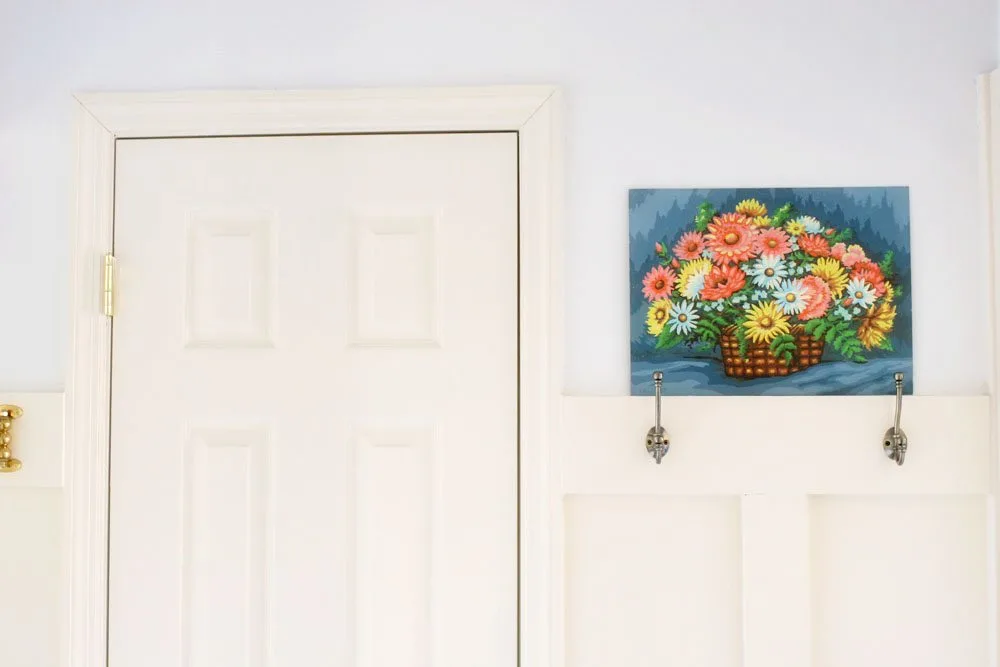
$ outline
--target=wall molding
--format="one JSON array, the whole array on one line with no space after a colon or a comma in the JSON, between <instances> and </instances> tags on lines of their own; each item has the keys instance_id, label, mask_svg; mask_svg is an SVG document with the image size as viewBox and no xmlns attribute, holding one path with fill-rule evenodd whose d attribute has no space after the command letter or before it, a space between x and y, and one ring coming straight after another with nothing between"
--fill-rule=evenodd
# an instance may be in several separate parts
<instances>
[{"instance_id":1,"label":"wall molding","mask_svg":"<svg viewBox=\"0 0 1000 667\"><path fill-rule=\"evenodd\" d=\"M520 261L520 665L526 667L561 664L561 494L557 492L558 458L550 448L551 416L556 413L562 366L561 284L563 138L561 93L552 86L506 86L498 87L322 91L276 91L81 94L76 97L75 122L76 143L71 300L72 344L66 397L68 556L69 597L66 606L64 664L80 667L107 667L107 588L110 433L111 322L102 316L98 299L101 256L113 248L113 198L116 140L126 138L452 131L517 131L519 137Z\"/></svg>"},{"instance_id":2,"label":"wall molding","mask_svg":"<svg viewBox=\"0 0 1000 667\"><path fill-rule=\"evenodd\" d=\"M997 510L996 500L1000 487L1000 407L997 402L997 391L1000 386L1000 304L1000 275L996 269L1000 260L1000 235L997 231L996 207L1000 189L1000 134L995 131L1000 121L1000 69L980 76L977 81L980 150L979 163L982 213L989 231L989 283L988 287L991 367L990 380L990 453L988 469L990 491L989 504L991 523L989 564L992 590L990 596L990 648L992 664L996 664L1000 653L1000 579L997 574L1000 564L1000 514Z\"/></svg>"},{"instance_id":3,"label":"wall molding","mask_svg":"<svg viewBox=\"0 0 1000 667\"><path fill-rule=\"evenodd\" d=\"M573 454L562 463L562 491L567 494L629 495L739 496L760 493L783 496L837 495L842 496L957 495L970 494L988 496L991 492L990 459L991 400L989 396L905 396L901 422L911 445L902 469L885 457L880 439L894 419L894 396L663 396L663 423L672 445L661 466L653 465L642 443L653 418L652 397L566 397L562 398L560 442L572 442ZM850 415L837 421L836 428L817 428L818 422L833 415ZM761 425L762 415L780 419L780 429ZM725 419L705 419L723 409Z\"/></svg>"}]
</instances>

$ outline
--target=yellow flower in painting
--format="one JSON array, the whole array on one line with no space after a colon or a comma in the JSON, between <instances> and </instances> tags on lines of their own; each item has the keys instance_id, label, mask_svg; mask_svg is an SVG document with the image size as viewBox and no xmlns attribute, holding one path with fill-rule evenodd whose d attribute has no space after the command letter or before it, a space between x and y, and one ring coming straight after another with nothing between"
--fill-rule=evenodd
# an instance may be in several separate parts
<instances>
[{"instance_id":1,"label":"yellow flower in painting","mask_svg":"<svg viewBox=\"0 0 1000 667\"><path fill-rule=\"evenodd\" d=\"M891 303L894 299L895 295L895 289L890 282L884 282L885 292L885 303L887 304Z\"/></svg>"},{"instance_id":2,"label":"yellow flower in painting","mask_svg":"<svg viewBox=\"0 0 1000 667\"><path fill-rule=\"evenodd\" d=\"M735 208L735 212L751 218L756 218L766 216L767 212L767 209L765 205L756 199L745 199L737 204Z\"/></svg>"},{"instance_id":3,"label":"yellow flower in painting","mask_svg":"<svg viewBox=\"0 0 1000 667\"><path fill-rule=\"evenodd\" d=\"M681 295L688 299L699 299L702 290L705 284L706 277L713 267L712 262L706 258L700 258L688 262L683 265L681 270L677 289Z\"/></svg>"},{"instance_id":4,"label":"yellow flower in painting","mask_svg":"<svg viewBox=\"0 0 1000 667\"><path fill-rule=\"evenodd\" d=\"M646 321L648 333L655 336L659 335L663 329L669 317L672 306L671 300L665 299L661 299L652 303L648 310Z\"/></svg>"},{"instance_id":5,"label":"yellow flower in painting","mask_svg":"<svg viewBox=\"0 0 1000 667\"><path fill-rule=\"evenodd\" d=\"M803 223L797 220L793 220L785 223L785 228L788 233L793 236L799 236L805 232L805 227Z\"/></svg>"},{"instance_id":6,"label":"yellow flower in painting","mask_svg":"<svg viewBox=\"0 0 1000 667\"><path fill-rule=\"evenodd\" d=\"M747 315L747 320L742 324L746 329L747 337L754 342L770 344L777 336L789 333L790 329L788 317L778 309L775 303L772 301L759 304L750 308Z\"/></svg>"},{"instance_id":7,"label":"yellow flower in painting","mask_svg":"<svg viewBox=\"0 0 1000 667\"><path fill-rule=\"evenodd\" d=\"M897 311L896 307L886 301L870 308L866 314L861 320L857 333L858 338L866 349L871 349L880 345L885 339L888 333L892 331Z\"/></svg>"},{"instance_id":8,"label":"yellow flower in painting","mask_svg":"<svg viewBox=\"0 0 1000 667\"><path fill-rule=\"evenodd\" d=\"M843 293L849 281L846 271L838 260L831 258L820 258L813 267L811 273L825 281L829 287L834 297L840 297Z\"/></svg>"},{"instance_id":9,"label":"yellow flower in painting","mask_svg":"<svg viewBox=\"0 0 1000 667\"><path fill-rule=\"evenodd\" d=\"M765 227L770 226L772 222L772 218L765 215L750 218L750 222L752 226L759 227Z\"/></svg>"}]
</instances>

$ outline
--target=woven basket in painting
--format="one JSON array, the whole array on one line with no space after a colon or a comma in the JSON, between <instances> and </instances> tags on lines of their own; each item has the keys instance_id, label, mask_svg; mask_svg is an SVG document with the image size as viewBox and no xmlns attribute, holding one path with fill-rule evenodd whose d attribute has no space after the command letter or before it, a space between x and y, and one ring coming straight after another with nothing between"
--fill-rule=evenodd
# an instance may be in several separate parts
<instances>
[{"instance_id":1,"label":"woven basket in painting","mask_svg":"<svg viewBox=\"0 0 1000 667\"><path fill-rule=\"evenodd\" d=\"M776 358L772 353L768 344L749 342L745 357L740 356L739 345L732 326L725 330L721 338L721 346L724 371L727 376L748 379L764 377L786 376L819 363L822 357L825 345L824 341L814 339L805 333L801 326L793 326L790 332L795 338L797 348L790 364L786 365L784 360Z\"/></svg>"}]
</instances>

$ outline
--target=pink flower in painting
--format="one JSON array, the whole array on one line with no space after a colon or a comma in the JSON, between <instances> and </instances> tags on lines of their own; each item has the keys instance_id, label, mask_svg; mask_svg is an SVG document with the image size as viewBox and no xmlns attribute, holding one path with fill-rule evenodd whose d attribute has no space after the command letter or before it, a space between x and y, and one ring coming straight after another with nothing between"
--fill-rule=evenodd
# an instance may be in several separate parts
<instances>
[{"instance_id":1,"label":"pink flower in painting","mask_svg":"<svg viewBox=\"0 0 1000 667\"><path fill-rule=\"evenodd\" d=\"M705 284L701 294L702 298L708 301L713 301L730 297L736 292L744 287L746 282L746 274L735 266L717 266L712 268L705 280Z\"/></svg>"},{"instance_id":2,"label":"pink flower in painting","mask_svg":"<svg viewBox=\"0 0 1000 667\"><path fill-rule=\"evenodd\" d=\"M834 244L831 248L830 255L837 260L841 260L846 251L846 246L843 242Z\"/></svg>"},{"instance_id":3,"label":"pink flower in painting","mask_svg":"<svg viewBox=\"0 0 1000 667\"><path fill-rule=\"evenodd\" d=\"M715 217L708 227L708 233L705 238L708 246L714 255L713 259L716 264L723 265L730 263L738 264L751 258L754 254L756 242L756 232L751 226L748 218L740 214L726 213Z\"/></svg>"},{"instance_id":4,"label":"pink flower in painting","mask_svg":"<svg viewBox=\"0 0 1000 667\"><path fill-rule=\"evenodd\" d=\"M690 231L681 236L681 237L673 249L678 258L684 260L692 260L700 257L705 248L705 241L703 235L695 231Z\"/></svg>"},{"instance_id":5,"label":"pink flower in painting","mask_svg":"<svg viewBox=\"0 0 1000 667\"><path fill-rule=\"evenodd\" d=\"M662 255L664 250L663 246L660 242L656 242L655 245L655 249L656 253Z\"/></svg>"},{"instance_id":6,"label":"pink flower in painting","mask_svg":"<svg viewBox=\"0 0 1000 667\"><path fill-rule=\"evenodd\" d=\"M670 297L673 291L676 278L676 274L670 267L656 266L646 274L643 280L643 294L650 301L654 301Z\"/></svg>"},{"instance_id":7,"label":"pink flower in painting","mask_svg":"<svg viewBox=\"0 0 1000 667\"><path fill-rule=\"evenodd\" d=\"M776 228L765 228L759 232L756 243L757 251L761 256L768 257L783 257L791 252L791 248L789 236L784 230Z\"/></svg>"},{"instance_id":8,"label":"pink flower in painting","mask_svg":"<svg viewBox=\"0 0 1000 667\"><path fill-rule=\"evenodd\" d=\"M854 244L847 247L846 251L841 258L841 262L847 267L850 268L859 262L867 260L867 258L863 248L860 245Z\"/></svg>"},{"instance_id":9,"label":"pink flower in painting","mask_svg":"<svg viewBox=\"0 0 1000 667\"><path fill-rule=\"evenodd\" d=\"M798 315L799 320L805 321L821 317L827 313L832 303L832 293L827 283L817 276L812 275L802 278L803 292L803 299L807 305Z\"/></svg>"}]
</instances>

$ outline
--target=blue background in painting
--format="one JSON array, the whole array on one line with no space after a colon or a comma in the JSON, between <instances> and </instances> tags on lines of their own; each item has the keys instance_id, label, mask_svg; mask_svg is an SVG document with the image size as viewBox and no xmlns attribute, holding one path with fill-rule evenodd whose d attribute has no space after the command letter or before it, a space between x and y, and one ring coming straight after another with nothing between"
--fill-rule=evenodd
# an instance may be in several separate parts
<instances>
[{"instance_id":1,"label":"blue background in painting","mask_svg":"<svg viewBox=\"0 0 1000 667\"><path fill-rule=\"evenodd\" d=\"M892 373L899 371L906 373L906 391L912 394L912 308L909 224L909 195L907 187L862 187L848 188L636 189L629 192L632 395L651 395L653 370L663 370L665 395L754 395L889 394L894 392ZM770 213L786 203L792 203L798 215L810 215L835 228L851 227L855 239L876 262L889 250L894 251L896 275L893 282L904 290L898 302L895 328L891 335L894 351L864 351L870 362L864 364L842 361L828 345L823 363L783 378L737 379L724 376L719 350L700 352L681 345L670 350L655 350L655 339L646 332L645 318L648 303L642 294L642 278L657 262L653 245L660 240L669 251L684 232L693 229L693 220L701 203L708 201L720 211L732 211L740 200L754 197L766 205Z\"/></svg>"}]
</instances>

